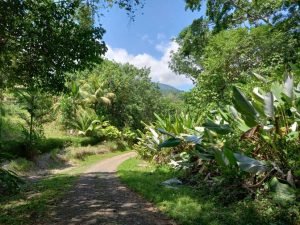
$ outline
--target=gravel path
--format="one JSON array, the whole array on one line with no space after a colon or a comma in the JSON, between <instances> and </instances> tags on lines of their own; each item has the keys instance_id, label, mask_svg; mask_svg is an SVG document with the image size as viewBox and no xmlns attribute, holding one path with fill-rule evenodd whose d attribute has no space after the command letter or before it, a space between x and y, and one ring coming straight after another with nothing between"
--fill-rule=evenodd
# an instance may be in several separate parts
<instances>
[{"instance_id":1,"label":"gravel path","mask_svg":"<svg viewBox=\"0 0 300 225\"><path fill-rule=\"evenodd\" d=\"M124 161L131 157L133 157L137 154L130 152L101 161L87 170L80 178L74 187L64 198L56 208L52 214L51 220L45 224L70 225L89 225L93 224L110 225L175 225L175 223L162 214L150 203L146 201L123 185L120 182L116 174L117 167Z\"/></svg>"}]
</instances>

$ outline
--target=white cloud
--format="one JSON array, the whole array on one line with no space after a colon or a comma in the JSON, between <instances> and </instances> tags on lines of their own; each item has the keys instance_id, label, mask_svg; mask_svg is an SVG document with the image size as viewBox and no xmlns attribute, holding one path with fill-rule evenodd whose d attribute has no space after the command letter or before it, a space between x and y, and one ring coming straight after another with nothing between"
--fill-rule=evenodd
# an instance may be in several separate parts
<instances>
[{"instance_id":1,"label":"white cloud","mask_svg":"<svg viewBox=\"0 0 300 225\"><path fill-rule=\"evenodd\" d=\"M125 49L115 48L108 46L108 51L106 54L106 58L113 60L120 63L129 63L139 68L150 67L151 71L150 74L152 81L166 84L171 85L177 88L182 89L188 89L192 87L192 81L184 76L182 75L177 75L170 70L168 66L168 63L170 60L171 51L175 51L178 49L178 45L174 42L169 42L171 43L157 45L156 48L164 54L162 56L159 60L150 55L145 53L136 55L129 54Z\"/></svg>"}]
</instances>

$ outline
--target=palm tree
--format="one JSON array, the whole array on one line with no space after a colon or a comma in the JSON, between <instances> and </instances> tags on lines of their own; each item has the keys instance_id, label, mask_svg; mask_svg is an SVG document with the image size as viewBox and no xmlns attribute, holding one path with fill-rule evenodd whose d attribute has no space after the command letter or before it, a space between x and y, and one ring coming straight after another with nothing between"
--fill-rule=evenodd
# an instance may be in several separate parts
<instances>
[{"instance_id":1,"label":"palm tree","mask_svg":"<svg viewBox=\"0 0 300 225\"><path fill-rule=\"evenodd\" d=\"M80 81L81 85L79 90L79 94L81 97L81 102L83 106L93 108L96 112L100 105L109 106L111 105L114 98L115 98L115 94L110 92L106 93L103 87L103 83L95 76L93 76L89 78L88 82L85 80Z\"/></svg>"}]
</instances>

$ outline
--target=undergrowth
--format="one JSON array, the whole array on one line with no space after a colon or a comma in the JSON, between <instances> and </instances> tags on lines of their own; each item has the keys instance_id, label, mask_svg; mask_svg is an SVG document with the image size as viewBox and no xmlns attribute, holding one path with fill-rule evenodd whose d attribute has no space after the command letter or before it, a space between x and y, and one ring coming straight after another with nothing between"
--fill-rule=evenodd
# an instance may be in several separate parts
<instances>
[{"instance_id":1,"label":"undergrowth","mask_svg":"<svg viewBox=\"0 0 300 225\"><path fill-rule=\"evenodd\" d=\"M161 182L171 178L181 176L166 166L161 167L157 167L150 165L146 166L145 162L137 159L129 159L117 169L122 181L135 191L139 193L148 200L154 202L158 208L182 225L196 225L200 224L213 225L229 225L236 224L259 225L271 224L278 225L294 225L299 224L300 219L299 213L296 206L280 207L271 201L268 196L252 199L250 195L240 200L234 200L234 197L230 203L226 196L230 193L233 197L236 193L234 189L230 191L224 188L213 188L209 189L206 185L201 185L196 188L186 185L184 185L178 189L172 189L162 186Z\"/></svg>"}]
</instances>

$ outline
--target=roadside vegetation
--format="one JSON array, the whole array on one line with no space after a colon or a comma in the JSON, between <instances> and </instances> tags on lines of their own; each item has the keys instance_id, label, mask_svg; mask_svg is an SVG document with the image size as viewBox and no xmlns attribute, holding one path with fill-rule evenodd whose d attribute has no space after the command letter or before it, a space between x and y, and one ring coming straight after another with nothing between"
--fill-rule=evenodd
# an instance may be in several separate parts
<instances>
[{"instance_id":1,"label":"roadside vegetation","mask_svg":"<svg viewBox=\"0 0 300 225\"><path fill-rule=\"evenodd\" d=\"M123 163L118 169L118 173L122 181L130 188L143 196L148 200L154 203L161 211L180 224L188 225L205 224L209 225L253 224L297 224L295 216L298 212L296 207L282 207L273 202L271 198L267 198L262 195L253 200L250 195L242 200L238 200L236 192L231 193L232 187L221 187L215 188L205 183L198 184L197 186L181 185L172 188L162 185L163 181L176 177L183 178L184 174L181 172L175 171L171 168L167 166L163 166L157 167L138 159L130 159Z\"/></svg>"},{"instance_id":2,"label":"roadside vegetation","mask_svg":"<svg viewBox=\"0 0 300 225\"><path fill-rule=\"evenodd\" d=\"M298 1L278 0L250 1L220 0L210 1L186 0L186 10L207 11L204 15L182 30L174 40L178 45L178 51L173 52L169 66L175 73L187 75L194 83L194 87L185 93L162 84L156 84L151 81L149 68L137 68L133 65L114 62L103 57L108 48L102 39L105 31L94 19L101 14L100 9L116 5L124 9L133 21L135 11L144 4L139 1L104 1L100 8L98 1L13 0L0 2L0 204L0 224L33 224L45 216L49 216L48 211L74 183L79 175L87 166L103 157L119 154L116 150L135 150L144 162L134 159L127 162L121 166L119 172L122 179L130 187L143 195L180 224L276 224L295 225L300 223L299 207L300 163L300 6ZM169 189L160 185L162 181L176 176L183 184L177 189ZM37 176L36 180L29 179L30 176ZM57 175L57 170L65 171ZM72 165L77 168L68 170Z\"/></svg>"}]
</instances>

